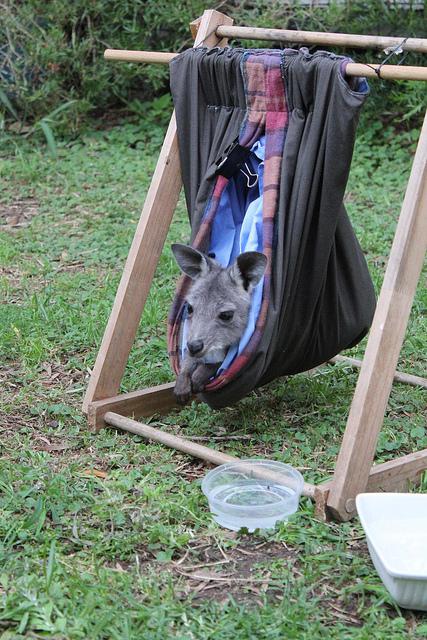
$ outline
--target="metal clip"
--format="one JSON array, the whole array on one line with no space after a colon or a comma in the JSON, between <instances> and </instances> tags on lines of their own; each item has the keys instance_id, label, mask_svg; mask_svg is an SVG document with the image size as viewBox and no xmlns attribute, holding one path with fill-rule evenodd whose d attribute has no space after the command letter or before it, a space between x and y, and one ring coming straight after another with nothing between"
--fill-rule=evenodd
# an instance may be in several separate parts
<instances>
[{"instance_id":1,"label":"metal clip","mask_svg":"<svg viewBox=\"0 0 427 640\"><path fill-rule=\"evenodd\" d=\"M241 167L244 164L250 153L250 149L246 147L242 147L236 139L225 151L224 154L216 163L217 166L216 170L216 174L230 179Z\"/></svg>"},{"instance_id":2,"label":"metal clip","mask_svg":"<svg viewBox=\"0 0 427 640\"><path fill-rule=\"evenodd\" d=\"M257 173L253 173L246 162L245 161L244 165L248 173L247 173L241 168L240 167L240 172L246 177L247 185L248 188L252 188L256 186L258 182L259 177ZM253 182L250 182L252 178Z\"/></svg>"}]
</instances>

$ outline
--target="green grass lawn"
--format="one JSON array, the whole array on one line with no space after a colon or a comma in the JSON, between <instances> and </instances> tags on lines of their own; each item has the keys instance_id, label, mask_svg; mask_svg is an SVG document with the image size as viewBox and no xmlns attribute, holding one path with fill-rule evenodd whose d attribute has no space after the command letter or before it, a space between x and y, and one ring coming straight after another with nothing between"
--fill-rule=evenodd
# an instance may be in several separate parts
<instances>
[{"instance_id":1,"label":"green grass lawn","mask_svg":"<svg viewBox=\"0 0 427 640\"><path fill-rule=\"evenodd\" d=\"M88 432L80 405L156 159L163 130L154 124L143 127L130 123L104 130L93 130L74 142L60 144L58 159L22 142L4 144L0 164L0 287L1 411L0 530L0 639L31 638L254 640L372 639L427 638L427 617L394 607L370 561L363 532L357 521L345 524L317 522L311 502L303 498L298 514L273 532L249 535L229 533L213 524L199 485L206 468L199 462L137 437L105 429L97 435ZM204 406L188 406L182 412L151 419L174 432L238 456L263 456L295 464L309 482L324 480L332 473L357 375L350 367L337 365L272 383L231 408L215 412ZM376 124L367 129L361 126L347 196L348 210L367 255L377 291L381 282L410 167L417 132L399 133ZM188 240L186 216L182 201L162 256L123 384L125 392L171 380L165 345L165 321L177 273L169 247L171 240ZM425 394L419 389L396 383L392 392L376 457L381 461L427 446ZM426 290L419 286L399 368L423 376L427 349ZM364 343L349 354L362 355Z\"/></svg>"}]
</instances>

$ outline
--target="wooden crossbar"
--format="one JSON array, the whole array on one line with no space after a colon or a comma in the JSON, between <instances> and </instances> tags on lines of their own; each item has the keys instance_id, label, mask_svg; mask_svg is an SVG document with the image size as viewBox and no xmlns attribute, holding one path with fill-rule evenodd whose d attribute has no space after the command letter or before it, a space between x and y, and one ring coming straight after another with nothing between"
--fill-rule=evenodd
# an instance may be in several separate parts
<instances>
[{"instance_id":1,"label":"wooden crossbar","mask_svg":"<svg viewBox=\"0 0 427 640\"><path fill-rule=\"evenodd\" d=\"M88 419L90 427L96 431L104 425L104 415L108 412L116 412L126 416L147 417L156 414L164 414L178 407L173 393L174 383L168 383L144 389L117 395L106 399L92 402L89 406ZM393 378L397 382L427 389L427 379L396 371ZM329 360L331 364L345 364L353 368L360 369L363 363L361 360L339 355Z\"/></svg>"},{"instance_id":2,"label":"wooden crossbar","mask_svg":"<svg viewBox=\"0 0 427 640\"><path fill-rule=\"evenodd\" d=\"M398 47L405 51L423 52L427 54L427 39L354 34L332 33L291 30L251 27L243 27L228 25L217 26L216 34L221 37L254 40L262 40L293 43L315 45L321 45L381 50Z\"/></svg>"},{"instance_id":3,"label":"wooden crossbar","mask_svg":"<svg viewBox=\"0 0 427 640\"><path fill-rule=\"evenodd\" d=\"M348 63L346 66L346 76L358 77L363 76L376 79L378 78L390 80L412 80L427 81L427 68L423 67L392 65L386 65L382 66L378 64ZM157 64L168 64L179 54L175 53L163 52L131 51L125 50L106 49L104 53L104 59L111 61L120 61L144 63ZM379 70L378 73L374 70Z\"/></svg>"},{"instance_id":4,"label":"wooden crossbar","mask_svg":"<svg viewBox=\"0 0 427 640\"><path fill-rule=\"evenodd\" d=\"M427 388L427 379L395 371L427 245L427 114L419 141L365 354L363 361L337 356L332 361L344 362L361 369L334 474L331 479L317 486L306 484L305 494L316 499L317 513L322 517L331 516L339 520L347 520L355 514L355 496L362 491L385 491L406 490L409 483L418 481L423 470L427 469L427 449L373 466L377 440L393 380ZM173 113L146 199L84 400L83 408L92 427L98 429L107 424L163 443L216 464L229 460L231 456L172 435L138 422L134 418L166 413L176 407L172 383L124 394L118 394L122 377L181 189L181 182L175 117ZM191 25L196 46L226 46L228 37L258 39L381 49L401 44L403 50L427 51L427 40L391 38L342 34L325 34L232 26L232 19L217 11L210 10ZM166 63L176 54L119 51L107 50L107 59L143 62ZM389 65L381 67L381 78L427 79L426 68ZM363 64L347 65L351 75L378 77L375 71Z\"/></svg>"}]
</instances>

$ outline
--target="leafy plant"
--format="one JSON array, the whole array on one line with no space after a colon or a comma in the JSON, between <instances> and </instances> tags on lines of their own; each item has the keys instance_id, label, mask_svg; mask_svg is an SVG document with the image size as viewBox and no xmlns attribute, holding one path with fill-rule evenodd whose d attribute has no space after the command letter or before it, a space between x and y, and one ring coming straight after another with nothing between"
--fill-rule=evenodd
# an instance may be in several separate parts
<instances>
[{"instance_id":1,"label":"leafy plant","mask_svg":"<svg viewBox=\"0 0 427 640\"><path fill-rule=\"evenodd\" d=\"M0 1L1 24L0 69L0 114L21 132L38 122L53 153L53 131L49 117L61 105L73 103L72 108L56 115L55 134L72 133L80 129L89 116L98 118L101 113L107 119L109 109L124 109L143 114L144 109L137 107L168 91L168 69L162 65L104 62L103 51L108 48L178 51L192 45L188 25L206 9L215 7L234 18L235 24L307 30L427 37L426 10L417 3L402 8L398 3L373 0L331 1L328 6L278 0L227 0L213 4L207 0L184 0L178 3L162 0L75 0L71 3L67 0L30 0L19 2ZM372 81L371 116L381 108L382 119L404 121L410 126L419 120L425 105L425 83ZM362 62L379 62L385 57L383 52L339 48L337 52L349 55ZM425 64L422 54L403 54L405 64ZM265 46L261 41L242 41L243 46ZM283 46L287 43L271 43L267 46ZM389 63L402 62L402 55ZM240 44L235 40L229 44Z\"/></svg>"},{"instance_id":2,"label":"leafy plant","mask_svg":"<svg viewBox=\"0 0 427 640\"><path fill-rule=\"evenodd\" d=\"M58 130L71 131L76 130L87 113L104 112L111 107L125 107L130 100L148 100L165 91L169 71L161 65L114 64L103 60L104 48L177 50L187 41L191 42L188 24L208 6L207 0L186 0L182 3L158 2L154 0L94 0L88 4L85 0L53 0L48 3L41 0L29 0L23 3L0 2L1 21L0 78L3 87L0 102L4 115L19 121L21 128L35 122L47 121L51 114L62 105L73 103L73 109L60 117L57 112L56 125ZM48 129L43 125L44 134L51 139Z\"/></svg>"}]
</instances>

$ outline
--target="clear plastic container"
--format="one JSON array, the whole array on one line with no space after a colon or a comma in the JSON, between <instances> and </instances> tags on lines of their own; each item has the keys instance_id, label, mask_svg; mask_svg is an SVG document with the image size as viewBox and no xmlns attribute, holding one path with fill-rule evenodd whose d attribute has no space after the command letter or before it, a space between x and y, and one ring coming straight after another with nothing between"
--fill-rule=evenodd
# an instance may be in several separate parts
<instances>
[{"instance_id":1,"label":"clear plastic container","mask_svg":"<svg viewBox=\"0 0 427 640\"><path fill-rule=\"evenodd\" d=\"M287 520L288 516L297 511L300 497L304 484L303 476L290 465L275 461L248 459L224 464L210 471L202 481L202 490L208 500L210 509L215 521L223 527L236 531L244 527L250 532L260 529L268 529L273 528L277 522Z\"/></svg>"}]
</instances>

